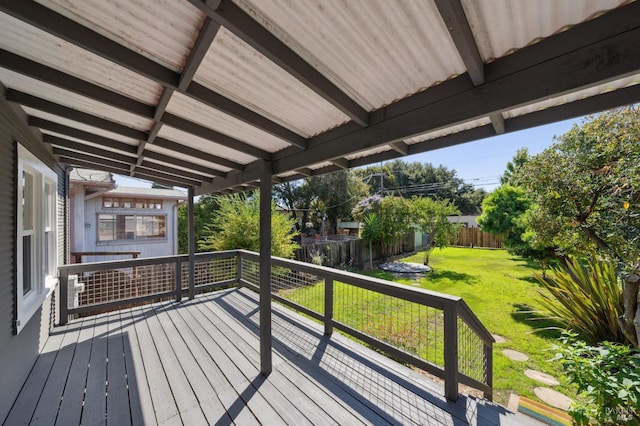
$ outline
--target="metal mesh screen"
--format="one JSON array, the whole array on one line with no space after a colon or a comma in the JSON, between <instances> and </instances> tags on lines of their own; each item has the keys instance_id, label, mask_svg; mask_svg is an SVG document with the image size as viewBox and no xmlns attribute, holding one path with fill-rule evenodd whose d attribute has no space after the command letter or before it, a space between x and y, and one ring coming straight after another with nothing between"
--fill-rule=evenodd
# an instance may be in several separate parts
<instances>
[{"instance_id":1,"label":"metal mesh screen","mask_svg":"<svg viewBox=\"0 0 640 426\"><path fill-rule=\"evenodd\" d=\"M462 319L458 318L457 326L458 342L458 371L463 374L476 380L482 382L486 382L487 372L487 368L484 356L484 343L480 338Z\"/></svg>"},{"instance_id":2,"label":"metal mesh screen","mask_svg":"<svg viewBox=\"0 0 640 426\"><path fill-rule=\"evenodd\" d=\"M200 260L196 258L194 265L194 286L206 285L237 278L237 257L222 259L206 259ZM188 289L189 270L189 266L188 262L182 262L181 266L182 280L182 289Z\"/></svg>"},{"instance_id":3,"label":"metal mesh screen","mask_svg":"<svg viewBox=\"0 0 640 426\"><path fill-rule=\"evenodd\" d=\"M271 282L271 293L322 315L324 314L324 279L312 274L290 268L278 266L272 267ZM258 262L247 260L243 260L242 265L242 275L244 279L259 287L259 266Z\"/></svg>"},{"instance_id":4,"label":"metal mesh screen","mask_svg":"<svg viewBox=\"0 0 640 426\"><path fill-rule=\"evenodd\" d=\"M175 263L140 266L120 269L91 271L78 275L76 287L70 289L69 299L74 301L73 307L80 307L150 295L171 291L175 285Z\"/></svg>"},{"instance_id":5,"label":"metal mesh screen","mask_svg":"<svg viewBox=\"0 0 640 426\"><path fill-rule=\"evenodd\" d=\"M334 318L338 321L397 348L440 366L444 366L444 325L443 312L440 310L343 283L335 283L334 292Z\"/></svg>"}]
</instances>

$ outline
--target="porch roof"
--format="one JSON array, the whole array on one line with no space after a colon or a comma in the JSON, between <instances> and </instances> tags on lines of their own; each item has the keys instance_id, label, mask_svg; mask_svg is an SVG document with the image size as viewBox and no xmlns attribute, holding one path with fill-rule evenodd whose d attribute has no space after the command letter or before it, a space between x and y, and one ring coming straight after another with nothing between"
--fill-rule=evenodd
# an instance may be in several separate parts
<instances>
[{"instance_id":1,"label":"porch roof","mask_svg":"<svg viewBox=\"0 0 640 426\"><path fill-rule=\"evenodd\" d=\"M250 0L167 0L161 3L151 0L51 0L25 1L1 0L0 5L0 79L7 99L22 106L31 124L61 162L194 188L195 194L246 189L260 179L263 161L270 162L274 181L285 181L414 154L590 113L640 100L640 3L620 0L532 1L506 1L436 0L427 2Z\"/></svg>"}]
</instances>

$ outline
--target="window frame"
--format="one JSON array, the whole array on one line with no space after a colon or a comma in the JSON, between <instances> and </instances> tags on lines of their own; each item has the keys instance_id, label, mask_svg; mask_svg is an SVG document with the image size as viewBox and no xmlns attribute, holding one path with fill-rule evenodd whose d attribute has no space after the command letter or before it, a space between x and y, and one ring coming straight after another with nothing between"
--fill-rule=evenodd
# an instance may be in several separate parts
<instances>
[{"instance_id":1,"label":"window frame","mask_svg":"<svg viewBox=\"0 0 640 426\"><path fill-rule=\"evenodd\" d=\"M100 212L96 213L96 243L99 244L122 243L130 243L152 242L165 241L168 239L167 230L168 215L166 213L160 214L141 213L131 212L109 212ZM118 232L116 228L114 231L115 239L103 240L100 239L100 230L101 216L114 216L114 223L117 228L118 222L117 216L128 216L133 218L134 230L133 238L117 238ZM164 235L162 236L142 237L137 235L138 217L145 217L162 218L164 225ZM126 233L126 219L124 220L125 226L124 233Z\"/></svg>"},{"instance_id":2,"label":"window frame","mask_svg":"<svg viewBox=\"0 0 640 426\"><path fill-rule=\"evenodd\" d=\"M57 243L59 232L58 228L57 201L58 175L21 144L16 142L17 150L17 171L15 187L16 238L15 283L16 311L14 315L15 334L20 333L54 289L58 281L57 272L58 262ZM25 181L23 177L25 173L33 177L32 182L31 194L26 194L29 198L31 214L31 229L25 229L25 185ZM31 288L26 293L24 288L25 282L24 266L25 262L24 240L25 236L30 236L30 272ZM45 197L48 185L50 192L50 197ZM47 245L45 238L50 238Z\"/></svg>"}]
</instances>

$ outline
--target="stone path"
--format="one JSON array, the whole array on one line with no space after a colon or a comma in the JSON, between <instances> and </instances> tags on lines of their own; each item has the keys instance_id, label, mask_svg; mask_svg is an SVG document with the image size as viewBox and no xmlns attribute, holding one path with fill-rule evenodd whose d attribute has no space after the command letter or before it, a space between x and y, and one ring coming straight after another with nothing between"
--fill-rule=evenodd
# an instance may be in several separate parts
<instances>
[{"instance_id":1,"label":"stone path","mask_svg":"<svg viewBox=\"0 0 640 426\"><path fill-rule=\"evenodd\" d=\"M555 386L559 385L559 381L552 376L548 374L535 370L528 369L523 372L526 376L543 384L551 386Z\"/></svg>"},{"instance_id":2,"label":"stone path","mask_svg":"<svg viewBox=\"0 0 640 426\"><path fill-rule=\"evenodd\" d=\"M536 387L534 390L535 395L547 405L566 411L567 411L573 402L570 398L563 394L550 388L544 387ZM548 386L555 386L559 385L559 381L554 377L546 373L531 369L527 369L523 372L526 376L538 382ZM525 354L511 349L503 349L502 353L511 360L523 362L530 358ZM507 341L502 336L496 335L492 335L498 344Z\"/></svg>"},{"instance_id":3,"label":"stone path","mask_svg":"<svg viewBox=\"0 0 640 426\"><path fill-rule=\"evenodd\" d=\"M422 273L431 272L431 268L427 265L417 263L401 262L390 262L386 263L379 264L380 269L390 272L399 273Z\"/></svg>"},{"instance_id":4,"label":"stone path","mask_svg":"<svg viewBox=\"0 0 640 426\"><path fill-rule=\"evenodd\" d=\"M526 361L530 358L525 354L511 349L503 349L502 352L505 356L512 360L517 361Z\"/></svg>"}]
</instances>

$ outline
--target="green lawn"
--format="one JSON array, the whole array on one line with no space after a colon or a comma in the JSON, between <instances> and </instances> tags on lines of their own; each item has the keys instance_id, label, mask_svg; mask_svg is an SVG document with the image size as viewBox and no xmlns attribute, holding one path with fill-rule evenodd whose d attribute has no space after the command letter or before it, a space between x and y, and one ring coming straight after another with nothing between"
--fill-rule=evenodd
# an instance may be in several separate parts
<instances>
[{"instance_id":1,"label":"green lawn","mask_svg":"<svg viewBox=\"0 0 640 426\"><path fill-rule=\"evenodd\" d=\"M491 333L506 337L507 342L494 345L494 399L505 405L511 392L537 400L533 388L541 385L522 374L526 368L548 373L558 378L561 384L555 389L573 398L575 394L567 385L558 363L550 360L555 355L551 348L559 334L557 330L543 330L558 325L540 318L540 314L530 312L539 308L538 293L541 289L532 275L538 271L537 267L518 257L513 256L502 250L493 250L449 247L442 250L434 249L429 262L435 272L417 281L396 279L390 274L379 271L371 271L367 274L406 284L462 297ZM507 348L526 353L530 359L525 362L511 361L500 352ZM424 254L420 253L401 260L407 262L422 263Z\"/></svg>"}]
</instances>

